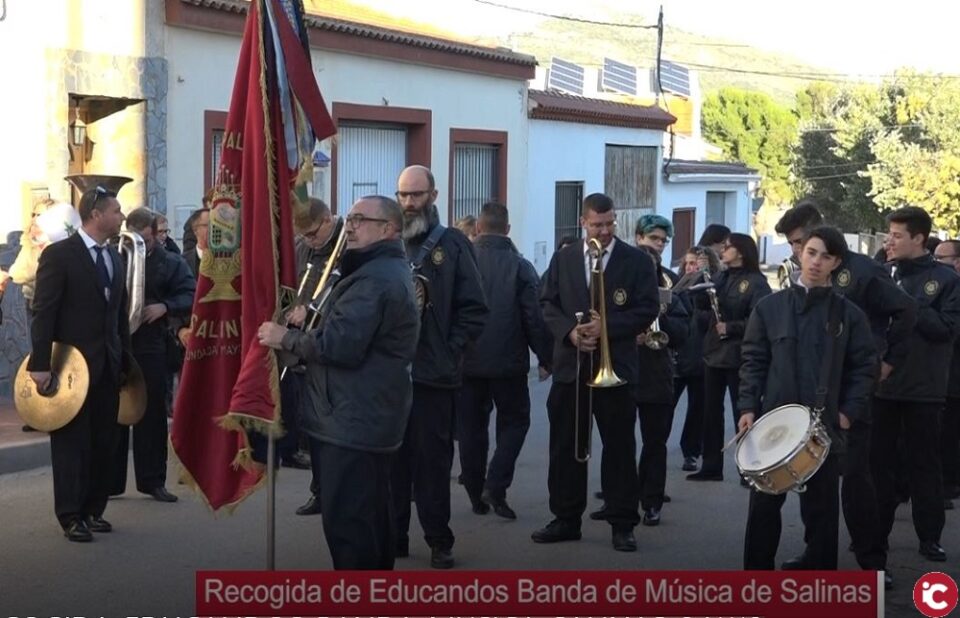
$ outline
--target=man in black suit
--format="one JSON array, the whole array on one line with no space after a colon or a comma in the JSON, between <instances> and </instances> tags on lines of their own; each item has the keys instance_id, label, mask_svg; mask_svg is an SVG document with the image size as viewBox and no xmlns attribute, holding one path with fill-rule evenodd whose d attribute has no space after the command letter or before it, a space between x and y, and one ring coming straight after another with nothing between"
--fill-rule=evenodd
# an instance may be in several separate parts
<instances>
[{"instance_id":1,"label":"man in black suit","mask_svg":"<svg viewBox=\"0 0 960 618\"><path fill-rule=\"evenodd\" d=\"M199 267L203 252L207 250L208 246L209 238L208 232L209 228L209 208L202 208L193 212L188 219L185 225L192 231L196 239L196 245L188 249L184 246L183 256L193 274L196 280L199 276Z\"/></svg>"},{"instance_id":2,"label":"man in black suit","mask_svg":"<svg viewBox=\"0 0 960 618\"><path fill-rule=\"evenodd\" d=\"M39 260L34 301L35 317L31 328L32 352L28 365L31 377L41 391L47 389L52 379L50 364L52 342L56 341L76 347L86 360L90 376L90 387L82 408L71 422L50 434L56 515L69 541L84 542L92 540L92 532L109 532L113 528L102 516L106 506L119 434L117 419L124 352L130 345L126 306L125 273L119 255L107 240L119 233L124 216L114 193L99 186L84 193L78 206L82 224L77 234L47 247Z\"/></svg>"},{"instance_id":3,"label":"man in black suit","mask_svg":"<svg viewBox=\"0 0 960 618\"><path fill-rule=\"evenodd\" d=\"M587 465L575 455L575 401L579 389L580 434L588 433L591 402L603 443L601 482L607 506L607 521L611 524L613 547L619 551L637 551L633 530L639 520L639 496L634 429L636 416L630 385L635 384L639 375L636 338L650 326L659 312L659 295L654 264L649 257L615 237L616 219L612 199L597 192L584 199L581 221L586 238L554 254L546 276L541 301L546 322L554 337L553 367L554 379L547 403L550 426L548 487L550 496L550 509L556 518L531 536L536 543L547 543L581 539L581 518L586 507ZM599 351L601 328L599 316L591 314L588 242L596 238L603 248L600 261L605 290L607 333L614 372L624 381L624 385L608 388L591 388L587 385L600 363ZM580 376L576 370L578 353L583 353ZM579 312L590 320L578 326Z\"/></svg>"}]
</instances>

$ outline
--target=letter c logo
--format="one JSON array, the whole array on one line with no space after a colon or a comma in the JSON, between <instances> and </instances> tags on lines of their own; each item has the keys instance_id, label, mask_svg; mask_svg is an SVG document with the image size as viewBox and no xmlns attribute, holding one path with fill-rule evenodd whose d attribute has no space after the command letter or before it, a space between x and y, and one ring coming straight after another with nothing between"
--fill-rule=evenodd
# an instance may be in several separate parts
<instances>
[{"instance_id":1,"label":"letter c logo","mask_svg":"<svg viewBox=\"0 0 960 618\"><path fill-rule=\"evenodd\" d=\"M913 592L914 602L918 611L929 618L941 618L951 613L958 606L958 588L956 582L946 574L939 572L932 572L926 574L917 581Z\"/></svg>"}]
</instances>

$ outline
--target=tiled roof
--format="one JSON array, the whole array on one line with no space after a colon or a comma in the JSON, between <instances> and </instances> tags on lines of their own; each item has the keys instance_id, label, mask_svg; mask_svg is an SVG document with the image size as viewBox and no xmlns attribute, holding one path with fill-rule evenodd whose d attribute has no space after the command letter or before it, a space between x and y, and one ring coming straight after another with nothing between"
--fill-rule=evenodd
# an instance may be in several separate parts
<instances>
[{"instance_id":1,"label":"tiled roof","mask_svg":"<svg viewBox=\"0 0 960 618\"><path fill-rule=\"evenodd\" d=\"M660 130L664 130L676 121L675 117L661 108L654 106L636 105L574 95L556 91L529 90L529 98L531 102L530 117L534 119L555 120L562 121Z\"/></svg>"},{"instance_id":2,"label":"tiled roof","mask_svg":"<svg viewBox=\"0 0 960 618\"><path fill-rule=\"evenodd\" d=\"M736 162L725 162L705 161L683 160L674 159L665 164L664 169L666 174L710 174L733 175L753 175L758 173L758 170L749 167L742 163Z\"/></svg>"},{"instance_id":3,"label":"tiled roof","mask_svg":"<svg viewBox=\"0 0 960 618\"><path fill-rule=\"evenodd\" d=\"M345 20L317 14L309 13L305 17L305 23L310 28L355 36L431 50L447 52L483 59L530 67L536 66L536 59L532 56L515 52L505 48L486 47L444 38ZM244 15L249 9L249 0L179 0L185 4L230 13Z\"/></svg>"}]
</instances>

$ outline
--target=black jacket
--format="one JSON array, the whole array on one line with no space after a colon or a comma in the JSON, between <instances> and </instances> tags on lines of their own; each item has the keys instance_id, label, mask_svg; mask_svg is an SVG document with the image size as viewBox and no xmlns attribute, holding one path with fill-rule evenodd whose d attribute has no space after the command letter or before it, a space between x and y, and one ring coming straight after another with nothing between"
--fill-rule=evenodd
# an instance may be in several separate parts
<instances>
[{"instance_id":1,"label":"black jacket","mask_svg":"<svg viewBox=\"0 0 960 618\"><path fill-rule=\"evenodd\" d=\"M167 251L178 255L182 254L180 248L172 237L168 236L165 241L163 248Z\"/></svg>"},{"instance_id":2,"label":"black jacket","mask_svg":"<svg viewBox=\"0 0 960 618\"><path fill-rule=\"evenodd\" d=\"M457 388L461 385L463 353L468 342L477 338L482 331L488 312L473 249L465 234L454 228L447 228L438 243L422 261L419 273L427 278L427 302L423 314L417 355L413 365L413 381L437 388ZM409 260L415 260L420 247L428 236L429 232L406 242L406 253Z\"/></svg>"},{"instance_id":3,"label":"black jacket","mask_svg":"<svg viewBox=\"0 0 960 618\"><path fill-rule=\"evenodd\" d=\"M311 274L304 288L304 294L308 303L315 290L316 286L320 279L329 257L332 253L345 222L339 217L328 241L321 248L313 249L301 238L297 238L295 245L295 252L297 268L297 282L301 282L308 264L312 265Z\"/></svg>"},{"instance_id":4,"label":"black jacket","mask_svg":"<svg viewBox=\"0 0 960 618\"><path fill-rule=\"evenodd\" d=\"M193 276L195 280L199 279L200 256L198 255L196 247L194 247L183 252L182 256Z\"/></svg>"},{"instance_id":5,"label":"black jacket","mask_svg":"<svg viewBox=\"0 0 960 618\"><path fill-rule=\"evenodd\" d=\"M828 334L827 329L831 296L842 303L842 326L834 343L834 364L831 370L823 422L835 437L839 429L839 412L843 412L851 421L867 420L868 404L874 383L876 355L873 339L866 317L856 305L833 292L830 288L818 288L808 291L800 286L793 286L760 300L749 320L742 344L742 365L740 369L740 388L736 403L741 411L751 411L759 416L784 404L801 404L814 409Z\"/></svg>"},{"instance_id":6,"label":"black jacket","mask_svg":"<svg viewBox=\"0 0 960 618\"><path fill-rule=\"evenodd\" d=\"M917 307L915 301L896 285L882 265L866 256L850 251L844 258L841 264L832 274L833 289L858 306L867 315L878 353L882 360L894 366L901 365L906 359L910 335L916 320Z\"/></svg>"},{"instance_id":7,"label":"black jacket","mask_svg":"<svg viewBox=\"0 0 960 618\"><path fill-rule=\"evenodd\" d=\"M949 371L955 339L960 331L960 276L952 268L938 263L930 254L913 260L902 260L895 263L897 270L894 278L903 290L918 303L917 321L908 340L906 357L878 387L876 396L883 399L935 403L945 401Z\"/></svg>"},{"instance_id":8,"label":"black jacket","mask_svg":"<svg viewBox=\"0 0 960 618\"><path fill-rule=\"evenodd\" d=\"M948 380L948 389L947 396L951 398L960 398L960 337L955 339Z\"/></svg>"},{"instance_id":9,"label":"black jacket","mask_svg":"<svg viewBox=\"0 0 960 618\"><path fill-rule=\"evenodd\" d=\"M637 381L634 387L634 400L639 403L674 404L675 351L684 346L688 337L690 316L685 304L679 295L673 293L670 305L665 314L659 316L659 328L669 336L669 343L667 349L653 350L645 345L637 346L639 372Z\"/></svg>"},{"instance_id":10,"label":"black jacket","mask_svg":"<svg viewBox=\"0 0 960 618\"><path fill-rule=\"evenodd\" d=\"M651 325L659 310L659 296L655 265L651 258L639 250L617 239L603 273L608 336L614 370L618 376L631 384L636 384L639 374L636 337ZM582 312L589 316L590 298L587 284L583 240L554 253L549 266L540 298L545 320L554 338L553 361L553 380L559 383L573 383L576 378L577 351L567 337L576 325L575 313Z\"/></svg>"},{"instance_id":11,"label":"black jacket","mask_svg":"<svg viewBox=\"0 0 960 618\"><path fill-rule=\"evenodd\" d=\"M539 278L532 264L521 256L508 237L484 234L479 236L474 243L482 285L489 311L485 326L479 338L468 346L464 358L464 376L494 378L527 375L530 368L529 349L536 354L540 365L549 368L551 362L548 336L539 304Z\"/></svg>"},{"instance_id":12,"label":"black jacket","mask_svg":"<svg viewBox=\"0 0 960 618\"><path fill-rule=\"evenodd\" d=\"M765 276L759 272L747 272L740 268L731 268L717 274L714 278L720 313L723 320L727 325L727 338L721 339L714 327L716 320L712 309L701 307L698 312L701 328L705 326L704 349L704 357L705 365L714 368L734 369L740 367L740 346L748 318L760 299L770 294L771 290Z\"/></svg>"},{"instance_id":13,"label":"black jacket","mask_svg":"<svg viewBox=\"0 0 960 618\"><path fill-rule=\"evenodd\" d=\"M146 257L144 279L144 306L156 303L163 303L168 308L165 317L150 324L144 323L132 334L132 346L135 354L164 354L167 350L167 335L166 331L171 323L179 324L178 318L189 316L192 308L196 282L185 261L180 255L169 252L158 244Z\"/></svg>"},{"instance_id":14,"label":"black jacket","mask_svg":"<svg viewBox=\"0 0 960 618\"><path fill-rule=\"evenodd\" d=\"M124 368L124 351L130 351L129 323L126 312L127 300L125 285L125 270L116 249L112 245L106 250L112 262L111 292L109 302L102 292L94 262L80 234L76 233L65 239L50 245L40 254L33 305L34 317L31 328L32 350L28 366L28 371L48 371L50 367L51 346L54 341L70 344L79 349L87 364L92 385L96 384L108 370L116 380Z\"/></svg>"},{"instance_id":15,"label":"black jacket","mask_svg":"<svg viewBox=\"0 0 960 618\"><path fill-rule=\"evenodd\" d=\"M283 349L303 359L308 365L307 392L313 405L304 408L302 414L303 429L313 438L335 445L371 452L392 452L398 449L403 439L412 400L410 367L416 351L420 325L410 272L401 241L380 241L362 250L345 252L341 265L342 278L331 293L329 304L318 329L309 333L296 329L289 330L282 340Z\"/></svg>"},{"instance_id":16,"label":"black jacket","mask_svg":"<svg viewBox=\"0 0 960 618\"><path fill-rule=\"evenodd\" d=\"M702 276L695 276L691 275L685 282L681 289L675 288L674 295L679 296L688 311L687 326L688 333L683 342L676 350L676 374L681 377L687 377L704 376L703 343L707 328L709 323L707 319L700 319L700 310L710 311L709 299L703 290L693 291L686 288L696 283L702 283Z\"/></svg>"}]
</instances>

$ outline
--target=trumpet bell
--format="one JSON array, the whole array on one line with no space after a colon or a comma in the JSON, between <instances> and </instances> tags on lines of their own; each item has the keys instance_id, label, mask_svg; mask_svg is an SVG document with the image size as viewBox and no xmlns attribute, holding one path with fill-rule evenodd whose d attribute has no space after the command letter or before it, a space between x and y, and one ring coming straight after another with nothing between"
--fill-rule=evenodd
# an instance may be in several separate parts
<instances>
[{"instance_id":1,"label":"trumpet bell","mask_svg":"<svg viewBox=\"0 0 960 618\"><path fill-rule=\"evenodd\" d=\"M593 388L608 388L620 386L626 384L626 381L618 377L611 366L603 365L592 380L587 385Z\"/></svg>"},{"instance_id":2,"label":"trumpet bell","mask_svg":"<svg viewBox=\"0 0 960 618\"><path fill-rule=\"evenodd\" d=\"M86 361L78 349L68 344L54 342L52 349L50 366L54 379L53 392L41 394L27 371L29 356L24 359L19 368L15 380L14 402L16 410L25 424L39 431L49 432L62 428L77 416L86 398L89 388L89 371Z\"/></svg>"},{"instance_id":3,"label":"trumpet bell","mask_svg":"<svg viewBox=\"0 0 960 618\"><path fill-rule=\"evenodd\" d=\"M147 390L144 376L141 368L134 358L129 353L126 353L129 364L129 370L124 383L120 388L118 413L117 422L122 425L129 426L136 425L144 417L147 404Z\"/></svg>"},{"instance_id":4,"label":"trumpet bell","mask_svg":"<svg viewBox=\"0 0 960 618\"><path fill-rule=\"evenodd\" d=\"M648 333L647 334L645 344L649 349L656 350L661 350L666 348L669 343L669 336L666 332L660 331L653 331Z\"/></svg>"}]
</instances>

